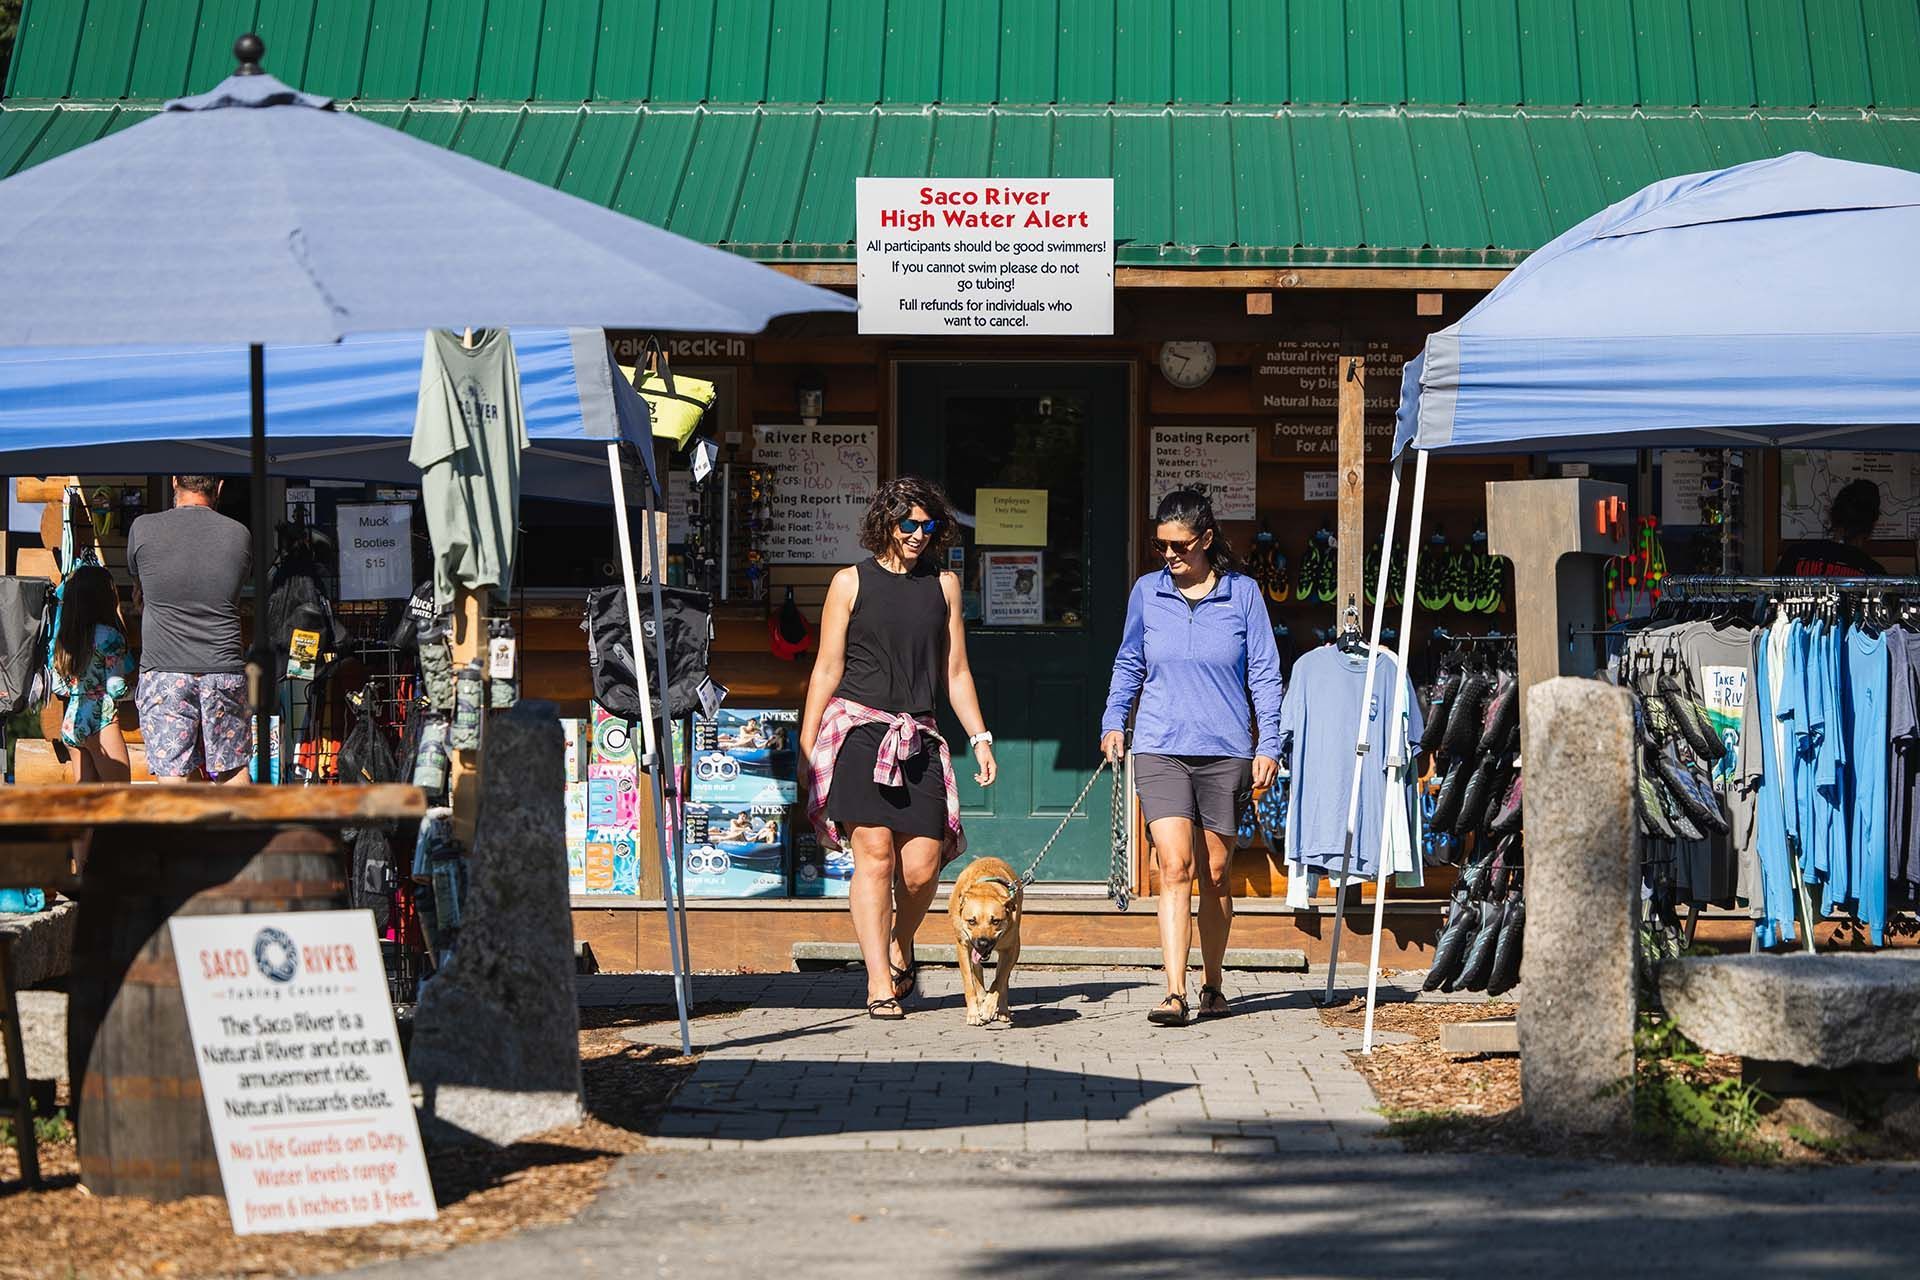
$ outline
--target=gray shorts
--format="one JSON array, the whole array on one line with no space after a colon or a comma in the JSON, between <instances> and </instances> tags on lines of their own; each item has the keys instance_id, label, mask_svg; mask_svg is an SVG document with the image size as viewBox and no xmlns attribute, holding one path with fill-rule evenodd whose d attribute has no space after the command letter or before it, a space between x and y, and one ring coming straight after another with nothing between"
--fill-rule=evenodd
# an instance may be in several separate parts
<instances>
[{"instance_id":1,"label":"gray shorts","mask_svg":"<svg viewBox=\"0 0 1920 1280\"><path fill-rule=\"evenodd\" d=\"M1252 801L1252 760L1234 757L1137 754L1134 759L1135 781L1145 819L1149 824L1162 818L1185 817L1199 824L1204 829L1232 840L1236 836L1240 815Z\"/></svg>"}]
</instances>

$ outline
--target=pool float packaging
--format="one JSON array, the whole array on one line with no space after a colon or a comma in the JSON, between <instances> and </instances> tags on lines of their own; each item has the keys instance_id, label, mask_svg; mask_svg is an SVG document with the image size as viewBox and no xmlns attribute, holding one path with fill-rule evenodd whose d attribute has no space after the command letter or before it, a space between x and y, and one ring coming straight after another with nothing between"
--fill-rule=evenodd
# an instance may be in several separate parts
<instances>
[{"instance_id":1,"label":"pool float packaging","mask_svg":"<svg viewBox=\"0 0 1920 1280\"><path fill-rule=\"evenodd\" d=\"M790 805L798 800L798 744L800 711L794 709L724 708L712 716L693 719L689 795L693 800L716 804L757 806Z\"/></svg>"},{"instance_id":2,"label":"pool float packaging","mask_svg":"<svg viewBox=\"0 0 1920 1280\"><path fill-rule=\"evenodd\" d=\"M848 896L852 874L852 854L844 850L830 853L822 849L815 834L810 831L796 831L792 839L792 875L791 896L798 898L843 898Z\"/></svg>"},{"instance_id":3,"label":"pool float packaging","mask_svg":"<svg viewBox=\"0 0 1920 1280\"><path fill-rule=\"evenodd\" d=\"M789 808L782 805L759 806L696 802L686 805L685 840L686 895L691 898L737 898L784 897L787 889L788 863Z\"/></svg>"}]
</instances>

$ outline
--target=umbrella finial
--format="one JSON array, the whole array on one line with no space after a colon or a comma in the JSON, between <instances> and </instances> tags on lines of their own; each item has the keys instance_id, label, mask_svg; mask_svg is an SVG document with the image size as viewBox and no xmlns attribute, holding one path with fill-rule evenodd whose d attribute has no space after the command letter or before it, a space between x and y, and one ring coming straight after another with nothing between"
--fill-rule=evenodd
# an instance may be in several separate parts
<instances>
[{"instance_id":1,"label":"umbrella finial","mask_svg":"<svg viewBox=\"0 0 1920 1280\"><path fill-rule=\"evenodd\" d=\"M265 52L264 43L257 34L249 32L236 39L233 49L238 64L235 74L242 75L254 75L263 74L261 65Z\"/></svg>"}]
</instances>

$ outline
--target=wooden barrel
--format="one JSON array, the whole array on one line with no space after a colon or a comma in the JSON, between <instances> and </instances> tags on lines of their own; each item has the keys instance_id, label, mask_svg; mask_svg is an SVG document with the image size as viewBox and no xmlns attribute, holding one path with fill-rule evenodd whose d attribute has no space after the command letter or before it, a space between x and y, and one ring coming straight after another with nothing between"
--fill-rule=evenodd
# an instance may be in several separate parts
<instances>
[{"instance_id":1,"label":"wooden barrel","mask_svg":"<svg viewBox=\"0 0 1920 1280\"><path fill-rule=\"evenodd\" d=\"M170 917L337 909L346 905L347 865L337 833L301 827L228 830L132 826L97 829L81 890L69 1008L69 1056L82 1182L95 1194L138 1196L160 1201L222 1192L216 1152L205 1110L167 923Z\"/></svg>"}]
</instances>

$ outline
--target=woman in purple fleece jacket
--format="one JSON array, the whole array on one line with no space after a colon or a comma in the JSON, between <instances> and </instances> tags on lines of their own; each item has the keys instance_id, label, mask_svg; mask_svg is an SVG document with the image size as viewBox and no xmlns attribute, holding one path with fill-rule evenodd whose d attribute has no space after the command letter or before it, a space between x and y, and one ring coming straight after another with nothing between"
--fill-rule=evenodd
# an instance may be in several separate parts
<instances>
[{"instance_id":1,"label":"woman in purple fleece jacket","mask_svg":"<svg viewBox=\"0 0 1920 1280\"><path fill-rule=\"evenodd\" d=\"M1159 920L1168 994L1147 1016L1158 1025L1185 1026L1190 1008L1186 995L1192 885L1197 872L1200 884L1199 931L1204 970L1198 1016L1224 1017L1230 1010L1222 988L1222 969L1233 915L1228 873L1238 822L1254 788L1271 785L1278 769L1282 683L1277 650L1262 597L1254 581L1238 572L1206 495L1182 489L1166 496L1158 507L1153 545L1165 564L1134 583L1102 723L1101 750L1116 763L1124 756L1126 720L1133 713L1136 786L1160 870Z\"/></svg>"}]
</instances>

